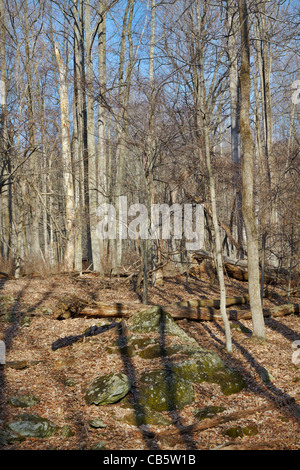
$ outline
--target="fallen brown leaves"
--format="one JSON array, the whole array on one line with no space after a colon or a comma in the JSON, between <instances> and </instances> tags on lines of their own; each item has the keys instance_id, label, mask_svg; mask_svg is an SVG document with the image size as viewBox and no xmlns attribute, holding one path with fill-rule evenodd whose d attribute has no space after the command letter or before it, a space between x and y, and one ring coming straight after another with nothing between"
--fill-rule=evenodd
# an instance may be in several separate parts
<instances>
[{"instance_id":1,"label":"fallen brown leaves","mask_svg":"<svg viewBox=\"0 0 300 470\"><path fill-rule=\"evenodd\" d=\"M62 321L54 320L51 312L58 301L67 294L77 296L87 302L120 303L140 306L142 302L127 282L113 280L102 280L95 276L83 276L79 282L74 276L63 275L40 279L0 280L0 296L11 295L16 301L10 308L15 311L17 318L15 323L0 322L0 339L4 339L7 345L7 361L28 361L32 366L21 370L6 367L1 373L0 420L7 422L21 412L6 403L9 396L30 393L40 397L40 403L24 411L39 414L52 420L60 426L69 425L75 433L70 439L62 438L59 434L47 439L30 439L4 448L20 450L36 450L51 449L66 450L89 449L99 440L105 441L107 450L146 450L154 447L162 450L211 449L283 449L300 450L299 419L299 397L300 367L292 362L293 342L300 339L300 328L299 315L275 318L266 318L267 342L260 344L252 340L247 330L243 331L240 327L252 328L251 320L245 319L234 322L236 328L232 329L234 351L231 355L226 352L224 331L221 321L203 322L181 320L177 323L204 347L215 351L229 364L241 372L249 388L235 395L224 396L215 384L203 383L195 386L196 399L193 405L177 412L165 413L172 423L169 427L148 426L148 434L141 428L127 424L124 420L124 409L118 404L101 407L87 406L84 400L84 390L94 377L112 371L131 370L137 379L143 371L161 367L160 359L148 360L133 356L128 363L124 363L124 357L117 354L108 354L107 349L116 338L116 328L107 329L97 336L86 337L82 334L94 325L110 324L110 319L71 318ZM150 288L149 296L152 304L164 305L195 299L219 298L218 285L203 275L200 279L190 279L188 286L184 277L166 279L164 286ZM259 431L258 435L232 439L223 434L230 426L255 424ZM226 408L222 414L205 421L195 422L193 411L209 405L222 406ZM227 296L247 296L246 284L233 279L227 279ZM278 288L274 289L274 298L264 299L264 308L272 308L287 301ZM53 351L52 346L57 340L78 335L81 340ZM103 429L91 429L87 421L100 417L107 427ZM264 383L259 375L262 366L272 374L272 382ZM22 327L20 320L29 312L31 316L30 327ZM246 314L249 310L249 305L239 306ZM75 383L72 387L65 384L71 380ZM295 297L291 301L299 304L299 298Z\"/></svg>"}]
</instances>

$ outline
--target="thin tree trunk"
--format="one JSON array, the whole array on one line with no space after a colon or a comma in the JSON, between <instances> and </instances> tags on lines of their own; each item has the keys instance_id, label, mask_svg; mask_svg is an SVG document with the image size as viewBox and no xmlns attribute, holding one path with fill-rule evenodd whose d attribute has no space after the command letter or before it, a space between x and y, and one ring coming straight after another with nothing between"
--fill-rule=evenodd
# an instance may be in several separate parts
<instances>
[{"instance_id":1,"label":"thin tree trunk","mask_svg":"<svg viewBox=\"0 0 300 470\"><path fill-rule=\"evenodd\" d=\"M91 7L90 2L85 2L84 21L86 37L86 85L87 107L87 129L88 151L88 180L89 202L90 230L91 236L92 256L93 270L99 272L100 272L100 248L99 241L96 230L97 222L97 166L96 161L97 157L96 153L95 134L94 96L93 77L93 66L92 49L93 47L91 29Z\"/></svg>"},{"instance_id":2,"label":"thin tree trunk","mask_svg":"<svg viewBox=\"0 0 300 470\"><path fill-rule=\"evenodd\" d=\"M98 200L99 204L108 202L109 191L108 182L107 142L107 116L106 95L107 81L106 58L106 0L99 0L99 21L100 21L98 33L98 62L99 84L99 91L98 120L98 180L97 184L98 192ZM108 240L99 240L101 257L100 262L100 268L101 274L105 274L107 272L108 264Z\"/></svg>"},{"instance_id":3,"label":"thin tree trunk","mask_svg":"<svg viewBox=\"0 0 300 470\"><path fill-rule=\"evenodd\" d=\"M29 144L33 150L36 146L36 133L34 115L33 92L32 66L33 64L31 55L29 33L29 22L28 1L24 0L24 28L25 44L26 66L27 88L27 102L28 124ZM30 198L31 212L30 234L31 244L31 256L34 262L39 261L41 252L40 249L39 224L39 212L38 197L35 191L32 191L32 186L30 183L28 187L31 194ZM36 186L37 185L36 174L38 173L37 166L37 155L34 151L30 159L31 172L31 176Z\"/></svg>"},{"instance_id":4,"label":"thin tree trunk","mask_svg":"<svg viewBox=\"0 0 300 470\"><path fill-rule=\"evenodd\" d=\"M9 173L9 162L8 149L9 145L8 140L7 117L7 107L6 103L7 87L6 57L5 16L5 11L4 0L1 0L0 5L0 48L1 70L1 96L2 100L1 107L0 151L2 155L2 164L4 168L3 178ZM0 255L8 260L11 254L10 250L11 240L11 231L9 211L10 201L9 203L10 193L8 190L8 186L3 187L0 188L0 216L1 222L0 226L1 234L1 250Z\"/></svg>"},{"instance_id":5,"label":"thin tree trunk","mask_svg":"<svg viewBox=\"0 0 300 470\"><path fill-rule=\"evenodd\" d=\"M198 1L196 2L197 12L197 26L199 58L200 69L199 74L200 83L199 90L199 98L200 110L202 114L202 120L205 148L206 164L208 172L213 225L214 231L214 247L216 262L216 266L220 287L220 309L225 331L226 343L226 348L228 352L232 352L232 343L230 326L226 311L226 292L223 267L222 252L222 247L219 223L218 223L215 181L212 168L211 161L210 140L209 133L208 112L206 98L206 93L203 67L204 63L203 52L203 37L202 37L204 25L200 17Z\"/></svg>"},{"instance_id":6,"label":"thin tree trunk","mask_svg":"<svg viewBox=\"0 0 300 470\"><path fill-rule=\"evenodd\" d=\"M119 96L119 107L117 127L117 142L116 159L118 167L117 166L116 196L120 196L123 194L124 186L124 174L125 170L124 166L125 162L125 141L128 125L128 108L131 85L131 80L133 68L133 55L131 31L133 16L133 12L135 0L128 0L124 15L122 30L120 51L119 68L118 72L119 76L118 90ZM114 266L114 270L119 274L122 263L122 255L123 241L119 234L116 240L116 266ZM127 68L126 67L126 39L129 42ZM117 210L117 218L119 218L118 209ZM118 208L118 204L116 202L116 208Z\"/></svg>"},{"instance_id":7,"label":"thin tree trunk","mask_svg":"<svg viewBox=\"0 0 300 470\"><path fill-rule=\"evenodd\" d=\"M84 199L83 188L83 173L82 162L83 158L82 145L82 132L81 125L82 123L80 114L81 112L81 99L80 74L79 45L79 37L80 31L75 26L74 31L74 92L73 115L74 128L72 149L73 151L73 171L74 193L76 217L75 250L75 270L81 272L82 270L82 207Z\"/></svg>"}]
</instances>

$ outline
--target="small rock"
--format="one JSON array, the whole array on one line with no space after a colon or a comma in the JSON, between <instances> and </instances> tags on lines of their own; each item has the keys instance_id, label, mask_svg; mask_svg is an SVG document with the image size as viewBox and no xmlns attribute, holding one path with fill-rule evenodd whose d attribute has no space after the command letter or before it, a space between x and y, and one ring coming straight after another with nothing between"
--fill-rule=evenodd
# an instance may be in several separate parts
<instances>
[{"instance_id":1,"label":"small rock","mask_svg":"<svg viewBox=\"0 0 300 470\"><path fill-rule=\"evenodd\" d=\"M21 442L25 440L25 437L23 437L15 433L8 430L5 430L1 429L0 432L0 446L10 445L16 442Z\"/></svg>"},{"instance_id":2,"label":"small rock","mask_svg":"<svg viewBox=\"0 0 300 470\"><path fill-rule=\"evenodd\" d=\"M65 426L62 426L61 431L61 436L65 438L68 438L74 436L75 434L71 427L67 425L63 425Z\"/></svg>"},{"instance_id":3,"label":"small rock","mask_svg":"<svg viewBox=\"0 0 300 470\"><path fill-rule=\"evenodd\" d=\"M91 384L87 389L85 395L85 400L88 405L94 404L97 405L102 405L114 403L122 399L129 391L131 387L130 381L126 375L121 373L111 373L106 375L97 377Z\"/></svg>"},{"instance_id":4,"label":"small rock","mask_svg":"<svg viewBox=\"0 0 300 470\"><path fill-rule=\"evenodd\" d=\"M88 421L89 425L94 428L98 429L99 428L106 428L106 426L100 418L98 418Z\"/></svg>"},{"instance_id":5,"label":"small rock","mask_svg":"<svg viewBox=\"0 0 300 470\"><path fill-rule=\"evenodd\" d=\"M6 362L6 366L10 368L12 368L16 370L21 370L26 369L29 367L40 363L42 361L38 361L20 360L15 360L17 361L12 361Z\"/></svg>"},{"instance_id":6,"label":"small rock","mask_svg":"<svg viewBox=\"0 0 300 470\"><path fill-rule=\"evenodd\" d=\"M239 426L230 428L225 431L224 430L224 435L226 435L230 437L235 438L247 436L253 436L257 434L258 434L258 429L257 427L253 425L248 425L250 426L243 427Z\"/></svg>"},{"instance_id":7,"label":"small rock","mask_svg":"<svg viewBox=\"0 0 300 470\"><path fill-rule=\"evenodd\" d=\"M14 396L9 398L8 401L12 406L17 407L24 407L22 408L34 406L40 402L40 399L37 397L33 395L22 395L18 396Z\"/></svg>"},{"instance_id":8,"label":"small rock","mask_svg":"<svg viewBox=\"0 0 300 470\"><path fill-rule=\"evenodd\" d=\"M20 326L23 327L29 327L31 322L31 317L27 316L25 316L21 318L20 322Z\"/></svg>"},{"instance_id":9,"label":"small rock","mask_svg":"<svg viewBox=\"0 0 300 470\"><path fill-rule=\"evenodd\" d=\"M76 381L74 379L70 378L66 378L64 381L64 385L68 387L72 387L76 385Z\"/></svg>"},{"instance_id":10,"label":"small rock","mask_svg":"<svg viewBox=\"0 0 300 470\"><path fill-rule=\"evenodd\" d=\"M100 441L96 443L92 448L92 450L104 450L105 448L105 443L104 441Z\"/></svg>"},{"instance_id":11,"label":"small rock","mask_svg":"<svg viewBox=\"0 0 300 470\"><path fill-rule=\"evenodd\" d=\"M8 430L24 438L29 437L47 438L53 435L58 431L59 427L54 424L50 421L37 415L29 414L23 414L15 417L14 421L8 424Z\"/></svg>"},{"instance_id":12,"label":"small rock","mask_svg":"<svg viewBox=\"0 0 300 470\"><path fill-rule=\"evenodd\" d=\"M240 323L236 323L232 322L231 324L230 322L230 328L245 334L252 335L252 330L246 327L239 322Z\"/></svg>"}]
</instances>

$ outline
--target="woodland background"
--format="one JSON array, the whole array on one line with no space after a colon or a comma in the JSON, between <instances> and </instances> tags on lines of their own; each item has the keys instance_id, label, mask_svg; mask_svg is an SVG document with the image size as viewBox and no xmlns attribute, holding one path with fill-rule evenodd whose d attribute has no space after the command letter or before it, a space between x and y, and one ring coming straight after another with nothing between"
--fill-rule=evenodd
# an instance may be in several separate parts
<instances>
[{"instance_id":1,"label":"woodland background","mask_svg":"<svg viewBox=\"0 0 300 470\"><path fill-rule=\"evenodd\" d=\"M239 258L246 254L246 233L242 218L241 133L241 71L242 54L246 47L241 38L242 23L237 4L245 4L246 11L251 87L248 111L254 148L253 159L253 212L258 229L257 240L260 259L290 274L299 270L299 80L299 4L295 1L258 1L236 2L232 0L211 2L199 0L151 1L129 0L111 1L36 1L0 0L0 51L2 96L1 119L0 196L0 239L1 271L10 272L16 277L33 272L81 271L88 268L104 274L120 274L129 266L141 265L144 274L157 269L167 259L188 263L190 254L184 251L184 241L99 240L96 233L98 205L106 202L115 204L119 196L127 195L129 204L174 203L203 203L206 210L206 233L204 250L212 251L215 241L214 209L220 225L223 254Z\"/></svg>"}]
</instances>

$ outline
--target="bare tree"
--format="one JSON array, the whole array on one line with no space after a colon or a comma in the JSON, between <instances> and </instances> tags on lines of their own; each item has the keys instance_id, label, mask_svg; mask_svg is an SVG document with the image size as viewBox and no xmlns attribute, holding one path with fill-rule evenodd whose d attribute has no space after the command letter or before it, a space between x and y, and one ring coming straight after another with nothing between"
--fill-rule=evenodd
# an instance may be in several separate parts
<instances>
[{"instance_id":1,"label":"bare tree","mask_svg":"<svg viewBox=\"0 0 300 470\"><path fill-rule=\"evenodd\" d=\"M55 49L56 56L59 73L60 93L61 119L61 132L62 148L63 170L64 187L65 191L66 219L66 241L64 257L64 266L67 271L73 271L75 262L75 204L73 180L72 165L69 120L68 80L68 75L66 67L63 61L61 53L58 44L56 44Z\"/></svg>"},{"instance_id":2,"label":"bare tree","mask_svg":"<svg viewBox=\"0 0 300 470\"><path fill-rule=\"evenodd\" d=\"M259 261L258 238L256 223L254 212L254 202L253 198L254 176L253 170L254 160L254 152L253 141L249 122L250 100L250 90L251 86L250 75L250 51L249 40L248 17L248 12L246 0L239 0L238 2L241 36L241 68L240 72L241 94L240 126L242 149L242 207L247 239L248 280L249 284L250 305L251 309L253 324L253 334L259 338L265 339L265 328L260 293Z\"/></svg>"}]
</instances>

